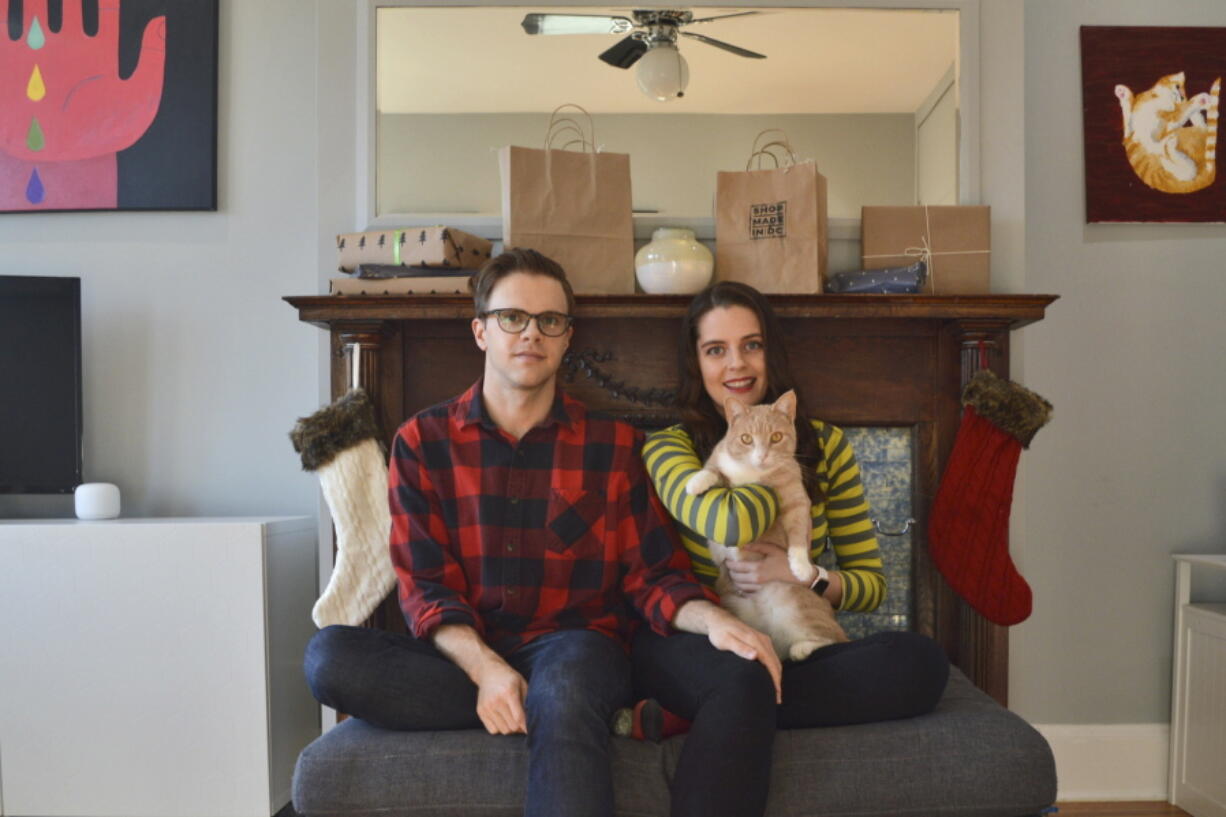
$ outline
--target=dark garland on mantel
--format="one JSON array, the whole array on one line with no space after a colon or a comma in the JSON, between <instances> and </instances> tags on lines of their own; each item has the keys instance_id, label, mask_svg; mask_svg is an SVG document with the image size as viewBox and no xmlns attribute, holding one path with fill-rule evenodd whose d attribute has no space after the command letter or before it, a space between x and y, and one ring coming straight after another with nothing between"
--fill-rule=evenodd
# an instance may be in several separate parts
<instances>
[{"instance_id":1,"label":"dark garland on mantel","mask_svg":"<svg viewBox=\"0 0 1226 817\"><path fill-rule=\"evenodd\" d=\"M587 379L592 380L615 399L623 400L649 407L671 407L675 405L675 392L669 389L653 388L644 389L626 384L624 381L615 380L597 365L615 360L613 352L600 352L590 349L580 352L568 351L564 357L562 363L566 370L566 382L570 383L574 382L576 375L581 372Z\"/></svg>"}]
</instances>

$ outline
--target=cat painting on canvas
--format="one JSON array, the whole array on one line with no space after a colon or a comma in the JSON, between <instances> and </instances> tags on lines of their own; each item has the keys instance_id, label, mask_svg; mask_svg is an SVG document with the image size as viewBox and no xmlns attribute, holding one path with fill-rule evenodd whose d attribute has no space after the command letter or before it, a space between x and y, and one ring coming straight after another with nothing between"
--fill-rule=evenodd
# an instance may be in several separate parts
<instances>
[{"instance_id":1,"label":"cat painting on canvas","mask_svg":"<svg viewBox=\"0 0 1226 817\"><path fill-rule=\"evenodd\" d=\"M1151 89L1135 94L1125 85L1117 84L1114 89L1123 117L1123 142L1129 162L1138 178L1151 188L1166 193L1181 194L1202 190L1214 182L1216 174L1216 149L1220 78L1215 79L1210 90L1188 98L1185 93L1185 74L1180 72L1161 77Z\"/></svg>"}]
</instances>

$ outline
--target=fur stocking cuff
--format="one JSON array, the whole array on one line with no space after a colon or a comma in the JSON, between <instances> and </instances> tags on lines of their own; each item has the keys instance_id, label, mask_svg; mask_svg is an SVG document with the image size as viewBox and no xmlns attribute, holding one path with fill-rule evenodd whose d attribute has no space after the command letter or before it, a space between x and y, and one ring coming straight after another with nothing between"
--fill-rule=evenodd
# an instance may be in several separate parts
<instances>
[{"instance_id":1,"label":"fur stocking cuff","mask_svg":"<svg viewBox=\"0 0 1226 817\"><path fill-rule=\"evenodd\" d=\"M338 454L365 439L379 439L379 433L370 399L363 389L353 389L332 404L307 417L299 418L290 435L295 451L300 454L304 471L314 471L327 464Z\"/></svg>"},{"instance_id":2,"label":"fur stocking cuff","mask_svg":"<svg viewBox=\"0 0 1226 817\"><path fill-rule=\"evenodd\" d=\"M1001 379L987 369L974 373L963 392L961 404L973 407L976 413L1019 441L1023 447L1028 447L1036 432L1050 420L1052 412L1052 404L1037 394L1011 381Z\"/></svg>"}]
</instances>

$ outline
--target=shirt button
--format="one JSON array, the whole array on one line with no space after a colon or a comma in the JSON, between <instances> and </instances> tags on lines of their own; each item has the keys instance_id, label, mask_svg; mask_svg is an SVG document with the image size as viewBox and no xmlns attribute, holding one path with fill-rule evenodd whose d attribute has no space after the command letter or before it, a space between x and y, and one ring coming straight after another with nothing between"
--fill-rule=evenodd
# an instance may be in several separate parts
<instances>
[{"instance_id":1,"label":"shirt button","mask_svg":"<svg viewBox=\"0 0 1226 817\"><path fill-rule=\"evenodd\" d=\"M515 545L512 543L508 543L506 547L508 552L514 552L515 550Z\"/></svg>"},{"instance_id":2,"label":"shirt button","mask_svg":"<svg viewBox=\"0 0 1226 817\"><path fill-rule=\"evenodd\" d=\"M518 497L510 497L508 502L512 505L516 505L518 503L519 499Z\"/></svg>"},{"instance_id":3,"label":"shirt button","mask_svg":"<svg viewBox=\"0 0 1226 817\"><path fill-rule=\"evenodd\" d=\"M517 594L517 588L513 587L509 587L506 592L508 596L513 596Z\"/></svg>"}]
</instances>

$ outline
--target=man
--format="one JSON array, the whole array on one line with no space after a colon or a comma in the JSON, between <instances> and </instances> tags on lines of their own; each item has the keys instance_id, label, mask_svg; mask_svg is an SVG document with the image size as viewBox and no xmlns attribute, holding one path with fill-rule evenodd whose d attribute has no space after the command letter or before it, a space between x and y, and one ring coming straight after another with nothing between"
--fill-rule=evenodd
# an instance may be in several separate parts
<instances>
[{"instance_id":1,"label":"man","mask_svg":"<svg viewBox=\"0 0 1226 817\"><path fill-rule=\"evenodd\" d=\"M628 644L636 623L655 632L651 675L676 679L675 695L695 695L694 726L674 782L674 814L752 814L764 807L765 787L736 787L738 765L769 770L769 746L727 746L740 731L744 717L774 720L781 668L768 639L716 605L695 578L638 456L642 437L626 424L592 415L557 388L557 371L572 334L573 294L560 266L535 251L516 249L492 259L474 279L473 339L485 353L484 376L463 395L419 413L399 429L390 464L391 548L410 636L347 626L320 630L307 651L307 679L320 702L382 727L393 729L455 729L482 726L493 735L526 733L530 753L525 815L613 815L608 725L613 712L633 699ZM717 678L687 678L687 651L729 651ZM678 630L707 637L662 637Z\"/></svg>"}]
</instances>

